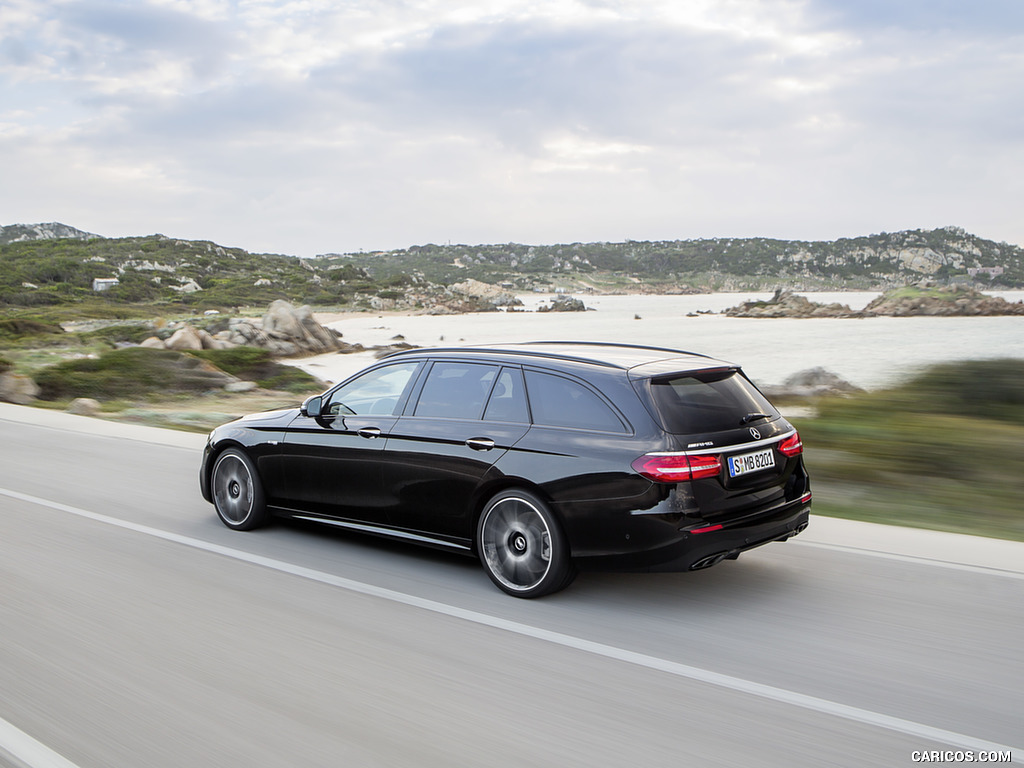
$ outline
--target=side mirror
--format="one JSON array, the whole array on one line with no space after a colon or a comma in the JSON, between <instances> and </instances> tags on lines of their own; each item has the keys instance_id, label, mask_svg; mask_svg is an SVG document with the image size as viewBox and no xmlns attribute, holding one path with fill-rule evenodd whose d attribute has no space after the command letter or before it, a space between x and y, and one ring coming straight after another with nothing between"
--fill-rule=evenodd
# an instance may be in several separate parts
<instances>
[{"instance_id":1,"label":"side mirror","mask_svg":"<svg viewBox=\"0 0 1024 768\"><path fill-rule=\"evenodd\" d=\"M313 418L318 418L322 415L323 398L318 395L307 398L300 407L300 412L303 416Z\"/></svg>"}]
</instances>

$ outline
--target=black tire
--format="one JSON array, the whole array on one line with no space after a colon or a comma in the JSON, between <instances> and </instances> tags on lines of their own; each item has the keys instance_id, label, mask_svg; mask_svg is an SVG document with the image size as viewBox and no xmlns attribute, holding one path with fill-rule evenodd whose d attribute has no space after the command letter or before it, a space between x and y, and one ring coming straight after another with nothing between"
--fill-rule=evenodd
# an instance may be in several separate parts
<instances>
[{"instance_id":1,"label":"black tire","mask_svg":"<svg viewBox=\"0 0 1024 768\"><path fill-rule=\"evenodd\" d=\"M211 474L211 488L214 506L221 521L230 529L242 531L251 530L265 524L267 517L265 499L261 481L254 465L244 452L236 448L228 448L218 456Z\"/></svg>"},{"instance_id":2,"label":"black tire","mask_svg":"<svg viewBox=\"0 0 1024 768\"><path fill-rule=\"evenodd\" d=\"M514 489L500 492L490 500L481 514L477 527L477 550L485 571L498 588L510 595L522 598L534 598L556 592L568 586L576 576L576 569L571 559L566 538L558 522L547 505L535 495L523 490Z\"/></svg>"}]
</instances>

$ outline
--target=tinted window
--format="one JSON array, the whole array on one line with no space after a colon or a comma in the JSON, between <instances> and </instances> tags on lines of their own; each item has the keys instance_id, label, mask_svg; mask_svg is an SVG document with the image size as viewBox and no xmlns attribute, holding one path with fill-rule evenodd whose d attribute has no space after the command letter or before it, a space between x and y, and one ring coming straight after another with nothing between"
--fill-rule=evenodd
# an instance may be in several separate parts
<instances>
[{"instance_id":1,"label":"tinted window","mask_svg":"<svg viewBox=\"0 0 1024 768\"><path fill-rule=\"evenodd\" d=\"M331 393L326 413L332 415L372 414L379 415L392 415L419 363L409 363L390 365L370 371L354 380L347 383Z\"/></svg>"},{"instance_id":2,"label":"tinted window","mask_svg":"<svg viewBox=\"0 0 1024 768\"><path fill-rule=\"evenodd\" d=\"M526 371L526 378L530 406L534 424L585 429L609 432L624 432L624 426L619 418L599 396L579 383L564 377L535 371Z\"/></svg>"},{"instance_id":3,"label":"tinted window","mask_svg":"<svg viewBox=\"0 0 1024 768\"><path fill-rule=\"evenodd\" d=\"M743 375L735 371L722 371L671 376L653 380L651 389L662 424L667 431L675 433L699 433L723 431L740 427L748 414L764 413L771 418L778 417L778 412Z\"/></svg>"},{"instance_id":4,"label":"tinted window","mask_svg":"<svg viewBox=\"0 0 1024 768\"><path fill-rule=\"evenodd\" d=\"M484 415L484 420L523 423L529 423L529 417L524 386L521 373L518 369L503 368L492 391Z\"/></svg>"},{"instance_id":5,"label":"tinted window","mask_svg":"<svg viewBox=\"0 0 1024 768\"><path fill-rule=\"evenodd\" d=\"M471 363L438 362L433 364L422 389L414 414L420 416L454 418L479 419L498 370L497 366Z\"/></svg>"}]
</instances>

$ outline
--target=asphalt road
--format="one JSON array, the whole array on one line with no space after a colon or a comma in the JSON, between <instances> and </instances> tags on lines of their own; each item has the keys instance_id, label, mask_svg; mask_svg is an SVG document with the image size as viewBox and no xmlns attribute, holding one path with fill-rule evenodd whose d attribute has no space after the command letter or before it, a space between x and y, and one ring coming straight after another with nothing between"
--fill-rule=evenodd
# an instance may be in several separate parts
<instances>
[{"instance_id":1,"label":"asphalt road","mask_svg":"<svg viewBox=\"0 0 1024 768\"><path fill-rule=\"evenodd\" d=\"M1021 544L1020 569L949 565L946 558L879 556L869 549L795 542L766 547L704 572L661 575L584 574L564 593L536 601L520 601L498 593L474 560L355 535L285 524L245 534L224 529L197 490L200 439L126 427L90 434L94 422L46 414L42 426L8 418L0 412L0 765L99 768L158 766L818 766L913 765L915 752L1012 750L1014 761L1024 761L1024 549Z\"/></svg>"}]
</instances>

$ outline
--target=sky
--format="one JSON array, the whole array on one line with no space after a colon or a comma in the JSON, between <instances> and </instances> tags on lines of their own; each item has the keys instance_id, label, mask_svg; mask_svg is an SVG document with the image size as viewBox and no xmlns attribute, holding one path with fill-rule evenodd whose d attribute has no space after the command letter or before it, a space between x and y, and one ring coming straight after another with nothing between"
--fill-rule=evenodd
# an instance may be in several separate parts
<instances>
[{"instance_id":1,"label":"sky","mask_svg":"<svg viewBox=\"0 0 1024 768\"><path fill-rule=\"evenodd\" d=\"M270 0L0 0L0 225L57 221L108 237L159 234L295 256L401 248L429 243L558 243L760 236L813 241L954 224L985 238L1024 245L1024 5L1017 0Z\"/></svg>"}]
</instances>

